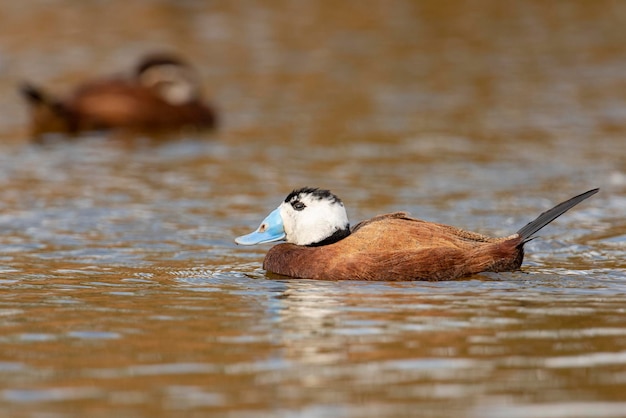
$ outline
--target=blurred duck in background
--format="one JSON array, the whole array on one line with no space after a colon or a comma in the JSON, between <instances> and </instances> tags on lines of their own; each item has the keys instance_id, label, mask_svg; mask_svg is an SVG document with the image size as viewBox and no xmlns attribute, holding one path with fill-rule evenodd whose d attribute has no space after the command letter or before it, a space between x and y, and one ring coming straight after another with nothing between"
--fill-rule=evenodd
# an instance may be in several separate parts
<instances>
[{"instance_id":1,"label":"blurred duck in background","mask_svg":"<svg viewBox=\"0 0 626 418\"><path fill-rule=\"evenodd\" d=\"M184 61L175 55L161 53L148 55L141 60L132 74L127 77L107 78L90 81L77 86L67 97L58 98L29 83L25 83L20 86L20 92L27 101L31 118L31 136L37 141L42 141L46 134L63 134L72 136L87 131L118 131L128 133L152 134L167 133L188 129L204 130L216 127L216 116L214 111L202 98L200 84L196 72Z\"/></svg>"}]
</instances>

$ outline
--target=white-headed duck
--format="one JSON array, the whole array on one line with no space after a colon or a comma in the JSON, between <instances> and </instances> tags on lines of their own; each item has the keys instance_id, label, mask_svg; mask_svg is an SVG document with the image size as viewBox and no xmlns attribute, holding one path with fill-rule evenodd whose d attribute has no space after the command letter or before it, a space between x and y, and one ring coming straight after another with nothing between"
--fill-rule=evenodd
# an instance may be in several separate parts
<instances>
[{"instance_id":1,"label":"white-headed duck","mask_svg":"<svg viewBox=\"0 0 626 418\"><path fill-rule=\"evenodd\" d=\"M188 127L199 129L210 129L216 126L216 116L214 110L203 101L197 75L185 61L172 54L151 54L143 58L130 76L106 78L89 81L78 86L66 97L58 98L51 95L27 82L20 86L20 92L28 103L31 116L31 135L38 140L45 134L54 133L73 135L86 131L109 130L120 130L144 133L154 133L170 131Z\"/></svg>"},{"instance_id":2,"label":"white-headed duck","mask_svg":"<svg viewBox=\"0 0 626 418\"><path fill-rule=\"evenodd\" d=\"M284 240L288 243L276 245L269 250L262 266L268 272L295 278L335 280L376 280L399 281L426 280L451 280L483 272L498 272L519 270L524 256L524 244L529 241L536 232L579 203L597 193L599 189L594 189L574 197L545 212L511 236L495 238L451 226L414 219L404 212L399 212L381 215L359 223L351 229L343 203L340 199L329 191L316 188L303 188L291 192L281 204L265 218L257 230L235 239L236 244L249 245Z\"/></svg>"}]
</instances>

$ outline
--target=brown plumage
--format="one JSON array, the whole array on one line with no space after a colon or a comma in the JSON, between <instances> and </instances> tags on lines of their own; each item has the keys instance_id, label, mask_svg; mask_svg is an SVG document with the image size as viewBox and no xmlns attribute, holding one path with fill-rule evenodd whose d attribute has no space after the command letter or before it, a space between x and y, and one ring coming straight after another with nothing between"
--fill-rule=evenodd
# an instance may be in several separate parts
<instances>
[{"instance_id":1,"label":"brown plumage","mask_svg":"<svg viewBox=\"0 0 626 418\"><path fill-rule=\"evenodd\" d=\"M524 256L524 244L539 230L569 209L596 193L599 189L594 189L566 201L545 212L514 234L504 238L494 238L446 225L428 222L409 217L407 213L401 212L377 216L356 225L347 236L327 245L297 245L293 243L280 244L271 248L265 257L263 268L269 272L296 278L338 280L376 280L399 281L422 280L451 280L482 272L498 272L519 270ZM247 238L271 228L267 217L257 232L236 239L238 243L248 245L254 243ZM278 209L283 219L289 218L290 205L294 204L294 198L283 203ZM316 203L318 199L307 202L307 206ZM294 191L298 196L303 196L299 191ZM295 201L306 201L298 197ZM295 228L286 226L284 230Z\"/></svg>"},{"instance_id":2,"label":"brown plumage","mask_svg":"<svg viewBox=\"0 0 626 418\"><path fill-rule=\"evenodd\" d=\"M358 224L349 236L331 245L311 247L286 243L277 245L270 249L265 258L262 268L277 274L299 278L345 280L382 280L395 281L418 280L449 280L485 271L511 271L519 268L523 258L523 248L519 234L504 238L493 238L445 225L423 221L409 217L407 213L399 212L378 216Z\"/></svg>"},{"instance_id":3,"label":"brown plumage","mask_svg":"<svg viewBox=\"0 0 626 418\"><path fill-rule=\"evenodd\" d=\"M35 140L48 133L57 133L73 135L86 131L101 130L120 130L144 133L153 133L176 130L188 127L203 129L213 128L216 123L215 111L203 101L195 75L190 67L178 58L170 55L159 54L145 57L138 65L134 73L129 77L108 78L90 81L76 87L67 97L57 98L28 83L22 85L20 89L28 104L31 117L31 133Z\"/></svg>"}]
</instances>

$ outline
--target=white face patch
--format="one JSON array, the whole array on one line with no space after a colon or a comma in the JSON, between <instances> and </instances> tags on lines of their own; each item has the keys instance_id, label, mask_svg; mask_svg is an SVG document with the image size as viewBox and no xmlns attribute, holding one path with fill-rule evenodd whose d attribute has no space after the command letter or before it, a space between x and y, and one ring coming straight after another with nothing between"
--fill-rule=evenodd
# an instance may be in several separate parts
<instances>
[{"instance_id":1,"label":"white face patch","mask_svg":"<svg viewBox=\"0 0 626 418\"><path fill-rule=\"evenodd\" d=\"M321 198L315 195L307 193L301 193L292 198L289 202L283 202L280 206L280 214L283 221L286 241L292 243L299 245L309 245L320 242L330 237L339 230L343 230L349 228L349 222L343 203L333 198Z\"/></svg>"},{"instance_id":2,"label":"white face patch","mask_svg":"<svg viewBox=\"0 0 626 418\"><path fill-rule=\"evenodd\" d=\"M145 70L140 76L140 82L147 87L155 89L164 100L173 105L180 105L191 101L197 98L199 86L194 76L189 69L179 65L169 64L156 65Z\"/></svg>"}]
</instances>

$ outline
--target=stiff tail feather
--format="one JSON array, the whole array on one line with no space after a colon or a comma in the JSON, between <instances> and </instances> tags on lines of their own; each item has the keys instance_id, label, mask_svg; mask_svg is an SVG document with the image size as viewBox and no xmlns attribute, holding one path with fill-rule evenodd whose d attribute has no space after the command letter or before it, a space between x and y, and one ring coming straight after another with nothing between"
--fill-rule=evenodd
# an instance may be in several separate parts
<instances>
[{"instance_id":1,"label":"stiff tail feather","mask_svg":"<svg viewBox=\"0 0 626 418\"><path fill-rule=\"evenodd\" d=\"M22 96L29 102L33 104L49 104L51 101L49 97L39 88L27 82L23 82L19 87L19 91Z\"/></svg>"},{"instance_id":2,"label":"stiff tail feather","mask_svg":"<svg viewBox=\"0 0 626 418\"><path fill-rule=\"evenodd\" d=\"M57 98L49 94L42 89L28 82L22 82L18 88L19 92L33 109L45 109L62 118L67 118L71 113Z\"/></svg>"},{"instance_id":3,"label":"stiff tail feather","mask_svg":"<svg viewBox=\"0 0 626 418\"><path fill-rule=\"evenodd\" d=\"M544 212L535 219L516 232L520 237L522 243L526 242L531 239L534 234L567 211L598 192L600 188L595 188L572 198L559 204L551 209Z\"/></svg>"}]
</instances>

